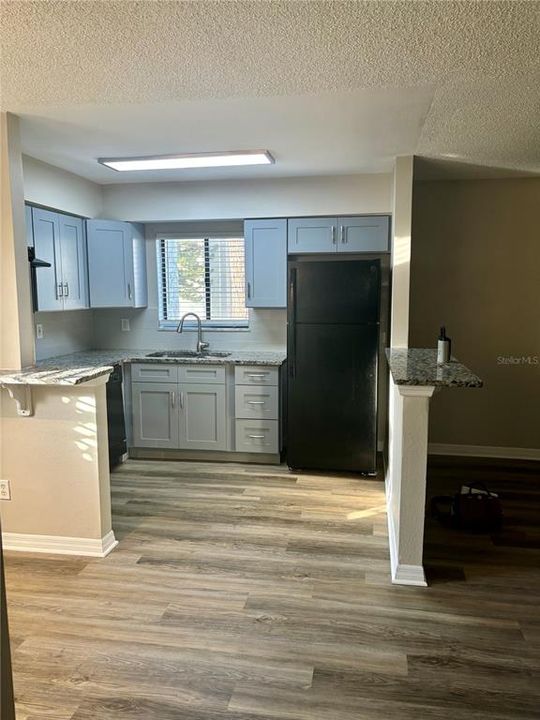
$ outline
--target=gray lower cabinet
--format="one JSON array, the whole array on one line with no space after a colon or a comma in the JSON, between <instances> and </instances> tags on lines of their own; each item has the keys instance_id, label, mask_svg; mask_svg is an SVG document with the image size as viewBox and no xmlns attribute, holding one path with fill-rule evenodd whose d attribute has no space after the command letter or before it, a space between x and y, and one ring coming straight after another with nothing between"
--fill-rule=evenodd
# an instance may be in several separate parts
<instances>
[{"instance_id":1,"label":"gray lower cabinet","mask_svg":"<svg viewBox=\"0 0 540 720\"><path fill-rule=\"evenodd\" d=\"M178 448L179 434L178 389L177 383L140 382L133 382L132 387L133 425L133 442L136 447L147 448L166 448L173 449Z\"/></svg>"},{"instance_id":2,"label":"gray lower cabinet","mask_svg":"<svg viewBox=\"0 0 540 720\"><path fill-rule=\"evenodd\" d=\"M279 371L278 367L262 366L237 366L235 370L235 448L236 452L278 454L280 449L279 434Z\"/></svg>"},{"instance_id":3,"label":"gray lower cabinet","mask_svg":"<svg viewBox=\"0 0 540 720\"><path fill-rule=\"evenodd\" d=\"M198 383L188 384L183 383L178 385L180 394L180 426L179 449L206 450L226 450L227 444L227 426L225 386L223 385Z\"/></svg>"},{"instance_id":4,"label":"gray lower cabinet","mask_svg":"<svg viewBox=\"0 0 540 720\"><path fill-rule=\"evenodd\" d=\"M132 367L133 446L143 448L152 448L194 450L227 450L227 418L225 372L223 367L218 366L135 363ZM183 378L189 369L211 370L207 377L201 372L202 381L182 382ZM223 382L218 384L222 376Z\"/></svg>"},{"instance_id":5,"label":"gray lower cabinet","mask_svg":"<svg viewBox=\"0 0 540 720\"><path fill-rule=\"evenodd\" d=\"M250 453L263 453L274 454L278 452L279 448L279 424L277 420L257 420L237 419L235 423L236 445L236 451Z\"/></svg>"},{"instance_id":6,"label":"gray lower cabinet","mask_svg":"<svg viewBox=\"0 0 540 720\"><path fill-rule=\"evenodd\" d=\"M230 451L278 455L280 448L279 425L279 368L268 366L239 366L235 368L236 387L232 387L233 373L226 370L225 365L148 363L132 363L132 428L133 448L145 448L200 451Z\"/></svg>"}]
</instances>

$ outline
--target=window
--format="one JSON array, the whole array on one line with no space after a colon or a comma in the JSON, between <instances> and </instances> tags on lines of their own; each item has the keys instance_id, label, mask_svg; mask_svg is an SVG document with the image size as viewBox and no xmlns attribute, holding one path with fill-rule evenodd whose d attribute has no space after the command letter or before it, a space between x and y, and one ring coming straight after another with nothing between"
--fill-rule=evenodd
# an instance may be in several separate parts
<instances>
[{"instance_id":1,"label":"window","mask_svg":"<svg viewBox=\"0 0 540 720\"><path fill-rule=\"evenodd\" d=\"M195 312L206 327L248 327L248 314L245 302L244 240L240 237L223 238L217 237L195 237L191 238L162 238L157 240L158 266L159 318L161 327L175 327L186 312Z\"/></svg>"}]
</instances>

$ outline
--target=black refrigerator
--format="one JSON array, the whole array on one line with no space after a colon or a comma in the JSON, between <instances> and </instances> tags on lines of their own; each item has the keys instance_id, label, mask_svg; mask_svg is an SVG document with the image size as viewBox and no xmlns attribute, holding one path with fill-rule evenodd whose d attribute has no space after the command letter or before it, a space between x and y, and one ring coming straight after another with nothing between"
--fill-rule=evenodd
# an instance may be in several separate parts
<instances>
[{"instance_id":1,"label":"black refrigerator","mask_svg":"<svg viewBox=\"0 0 540 720\"><path fill-rule=\"evenodd\" d=\"M319 260L307 258L291 260L288 265L288 313L287 336L288 376L287 399L288 424L287 441L287 461L290 468L352 471L371 474L376 472L377 422L377 388L381 275L380 260Z\"/></svg>"}]
</instances>

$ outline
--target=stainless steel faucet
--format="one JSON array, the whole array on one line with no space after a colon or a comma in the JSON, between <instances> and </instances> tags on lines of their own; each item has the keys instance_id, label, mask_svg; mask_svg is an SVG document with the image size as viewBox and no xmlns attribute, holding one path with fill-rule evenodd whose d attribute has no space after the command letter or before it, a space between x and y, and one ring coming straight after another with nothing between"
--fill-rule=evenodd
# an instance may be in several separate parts
<instances>
[{"instance_id":1,"label":"stainless steel faucet","mask_svg":"<svg viewBox=\"0 0 540 720\"><path fill-rule=\"evenodd\" d=\"M194 317L197 321L198 330L197 349L197 353L203 353L209 347L209 343L202 340L202 323L200 318L195 312L189 312L184 314L180 321L177 327L177 333L182 333L185 319L190 316Z\"/></svg>"}]
</instances>

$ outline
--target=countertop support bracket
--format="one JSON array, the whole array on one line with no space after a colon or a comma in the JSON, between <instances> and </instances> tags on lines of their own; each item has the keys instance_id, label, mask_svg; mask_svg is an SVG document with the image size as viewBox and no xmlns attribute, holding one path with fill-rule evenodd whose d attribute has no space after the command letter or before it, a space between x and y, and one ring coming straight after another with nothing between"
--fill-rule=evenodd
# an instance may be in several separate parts
<instances>
[{"instance_id":1,"label":"countertop support bracket","mask_svg":"<svg viewBox=\"0 0 540 720\"><path fill-rule=\"evenodd\" d=\"M2 384L2 387L6 389L11 399L15 401L17 413L19 416L28 417L33 415L33 408L31 386L27 384Z\"/></svg>"}]
</instances>

